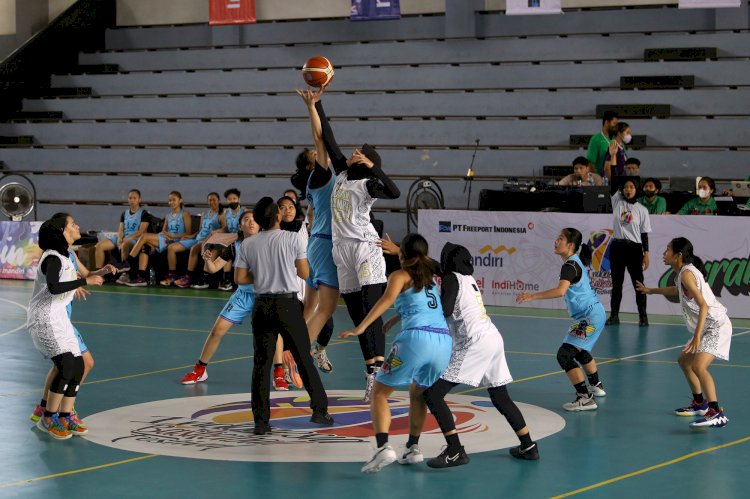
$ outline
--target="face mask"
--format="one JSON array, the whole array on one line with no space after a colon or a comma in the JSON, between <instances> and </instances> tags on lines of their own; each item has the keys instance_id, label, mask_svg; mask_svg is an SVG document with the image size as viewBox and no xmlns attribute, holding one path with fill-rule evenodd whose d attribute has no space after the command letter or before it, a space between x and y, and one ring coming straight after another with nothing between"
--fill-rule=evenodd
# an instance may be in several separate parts
<instances>
[{"instance_id":1,"label":"face mask","mask_svg":"<svg viewBox=\"0 0 750 499\"><path fill-rule=\"evenodd\" d=\"M629 144L632 140L632 135L628 134L623 136L623 143L625 144Z\"/></svg>"},{"instance_id":2,"label":"face mask","mask_svg":"<svg viewBox=\"0 0 750 499\"><path fill-rule=\"evenodd\" d=\"M239 202L234 202L232 203L228 203L229 208L233 210L236 210L239 206Z\"/></svg>"},{"instance_id":3,"label":"face mask","mask_svg":"<svg viewBox=\"0 0 750 499\"><path fill-rule=\"evenodd\" d=\"M643 191L645 196L648 198L654 197L656 195L656 191Z\"/></svg>"},{"instance_id":4,"label":"face mask","mask_svg":"<svg viewBox=\"0 0 750 499\"><path fill-rule=\"evenodd\" d=\"M710 191L705 189L699 189L698 191L698 195L701 199L705 199L709 197L710 195Z\"/></svg>"}]
</instances>

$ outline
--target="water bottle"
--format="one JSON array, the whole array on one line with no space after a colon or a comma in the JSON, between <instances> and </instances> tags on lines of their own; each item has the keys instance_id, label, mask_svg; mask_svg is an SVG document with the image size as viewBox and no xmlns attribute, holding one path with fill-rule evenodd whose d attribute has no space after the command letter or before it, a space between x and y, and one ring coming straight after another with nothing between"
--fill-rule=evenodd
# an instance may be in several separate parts
<instances>
[{"instance_id":1,"label":"water bottle","mask_svg":"<svg viewBox=\"0 0 750 499\"><path fill-rule=\"evenodd\" d=\"M148 282L149 286L155 286L156 284L156 272L155 270L152 266L149 270L149 277Z\"/></svg>"}]
</instances>

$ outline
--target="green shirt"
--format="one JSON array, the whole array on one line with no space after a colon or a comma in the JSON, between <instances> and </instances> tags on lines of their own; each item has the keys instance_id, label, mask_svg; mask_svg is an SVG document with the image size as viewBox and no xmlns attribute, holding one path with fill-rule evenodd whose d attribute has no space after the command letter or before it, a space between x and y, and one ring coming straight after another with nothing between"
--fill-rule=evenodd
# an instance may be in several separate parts
<instances>
[{"instance_id":1,"label":"green shirt","mask_svg":"<svg viewBox=\"0 0 750 499\"><path fill-rule=\"evenodd\" d=\"M589 142L586 156L589 162L593 164L595 169L594 174L603 175L603 168L606 154L607 154L610 142L610 140L601 132L591 137Z\"/></svg>"},{"instance_id":2,"label":"green shirt","mask_svg":"<svg viewBox=\"0 0 750 499\"><path fill-rule=\"evenodd\" d=\"M717 210L717 206L713 197L710 196L706 204L700 203L700 198L696 197L685 203L685 204L677 213L681 215L715 215Z\"/></svg>"},{"instance_id":3,"label":"green shirt","mask_svg":"<svg viewBox=\"0 0 750 499\"><path fill-rule=\"evenodd\" d=\"M637 202L643 205L647 209L649 214L663 214L666 212L667 204L665 198L657 195L654 198L653 202L648 202L647 198L644 195L637 199Z\"/></svg>"}]
</instances>

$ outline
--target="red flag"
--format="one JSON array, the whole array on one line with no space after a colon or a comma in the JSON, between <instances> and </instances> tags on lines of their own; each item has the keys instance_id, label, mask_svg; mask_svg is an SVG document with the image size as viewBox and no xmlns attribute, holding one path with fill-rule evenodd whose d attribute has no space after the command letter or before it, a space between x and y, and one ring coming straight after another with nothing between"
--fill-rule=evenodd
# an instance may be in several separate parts
<instances>
[{"instance_id":1,"label":"red flag","mask_svg":"<svg viewBox=\"0 0 750 499\"><path fill-rule=\"evenodd\" d=\"M254 0L209 0L209 25L238 24L256 23Z\"/></svg>"}]
</instances>

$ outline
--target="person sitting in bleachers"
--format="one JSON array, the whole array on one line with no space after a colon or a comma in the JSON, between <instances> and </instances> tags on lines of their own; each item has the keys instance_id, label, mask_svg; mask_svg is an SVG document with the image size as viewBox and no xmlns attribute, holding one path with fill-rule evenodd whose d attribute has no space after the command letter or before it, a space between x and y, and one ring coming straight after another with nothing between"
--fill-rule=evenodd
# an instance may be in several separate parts
<instances>
[{"instance_id":1,"label":"person sitting in bleachers","mask_svg":"<svg viewBox=\"0 0 750 499\"><path fill-rule=\"evenodd\" d=\"M681 215L716 215L717 211L717 204L713 197L715 190L715 181L710 177L703 176L699 181L698 186L698 197L692 199L685 203L682 208L677 212Z\"/></svg>"},{"instance_id":2,"label":"person sitting in bleachers","mask_svg":"<svg viewBox=\"0 0 750 499\"><path fill-rule=\"evenodd\" d=\"M600 186L604 184L601 176L590 171L588 158L580 156L573 160L573 167L574 173L562 178L557 184L561 186L579 186L583 187L590 186Z\"/></svg>"},{"instance_id":3,"label":"person sitting in bleachers","mask_svg":"<svg viewBox=\"0 0 750 499\"><path fill-rule=\"evenodd\" d=\"M640 169L641 163L637 158L631 157L625 161L625 176L632 176L641 177Z\"/></svg>"},{"instance_id":4,"label":"person sitting in bleachers","mask_svg":"<svg viewBox=\"0 0 750 499\"><path fill-rule=\"evenodd\" d=\"M643 182L642 189L643 195L637 199L637 202L643 205L648 211L649 215L660 214L665 214L667 207L666 199L664 197L657 195L661 192L662 184L658 179L649 177Z\"/></svg>"}]
</instances>

